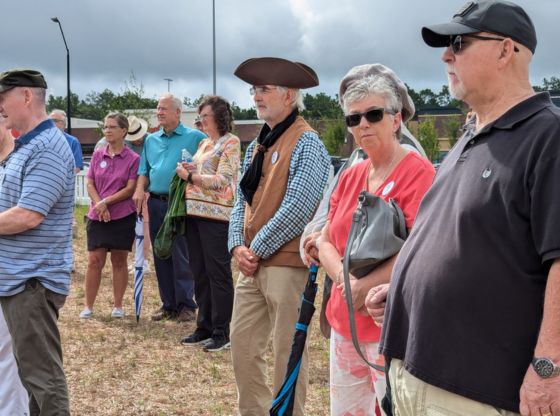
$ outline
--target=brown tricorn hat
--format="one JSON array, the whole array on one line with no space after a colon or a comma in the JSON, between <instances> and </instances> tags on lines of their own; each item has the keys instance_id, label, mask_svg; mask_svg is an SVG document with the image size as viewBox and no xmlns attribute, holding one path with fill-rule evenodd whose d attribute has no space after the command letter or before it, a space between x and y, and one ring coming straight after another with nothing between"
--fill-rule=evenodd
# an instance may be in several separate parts
<instances>
[{"instance_id":1,"label":"brown tricorn hat","mask_svg":"<svg viewBox=\"0 0 560 416\"><path fill-rule=\"evenodd\" d=\"M258 86L267 85L273 85L301 89L314 87L319 85L319 80L317 75L313 69L303 63L295 62L280 58L268 57L252 58L245 61L238 66L233 74L249 84Z\"/></svg>"}]
</instances>

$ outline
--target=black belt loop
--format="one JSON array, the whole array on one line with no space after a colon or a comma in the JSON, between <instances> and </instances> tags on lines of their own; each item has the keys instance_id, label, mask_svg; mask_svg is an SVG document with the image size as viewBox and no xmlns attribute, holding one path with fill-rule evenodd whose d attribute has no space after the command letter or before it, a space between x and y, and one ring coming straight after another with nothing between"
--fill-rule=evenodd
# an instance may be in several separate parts
<instances>
[{"instance_id":1,"label":"black belt loop","mask_svg":"<svg viewBox=\"0 0 560 416\"><path fill-rule=\"evenodd\" d=\"M151 198L163 201L168 201L170 196L166 195L151 193L150 191L150 198Z\"/></svg>"}]
</instances>

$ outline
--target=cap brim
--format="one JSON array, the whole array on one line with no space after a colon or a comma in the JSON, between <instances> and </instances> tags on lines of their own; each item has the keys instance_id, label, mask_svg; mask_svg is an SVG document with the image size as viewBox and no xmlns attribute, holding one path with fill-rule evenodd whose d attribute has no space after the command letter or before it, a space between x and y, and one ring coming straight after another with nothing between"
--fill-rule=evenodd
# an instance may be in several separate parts
<instances>
[{"instance_id":1,"label":"cap brim","mask_svg":"<svg viewBox=\"0 0 560 416\"><path fill-rule=\"evenodd\" d=\"M10 90L14 88L16 86L4 85L0 85L0 93L3 93Z\"/></svg>"},{"instance_id":2,"label":"cap brim","mask_svg":"<svg viewBox=\"0 0 560 416\"><path fill-rule=\"evenodd\" d=\"M449 46L449 36L475 33L481 31L457 22L449 22L449 23L433 25L422 28L422 36L424 41L428 46L435 47L445 47Z\"/></svg>"}]
</instances>

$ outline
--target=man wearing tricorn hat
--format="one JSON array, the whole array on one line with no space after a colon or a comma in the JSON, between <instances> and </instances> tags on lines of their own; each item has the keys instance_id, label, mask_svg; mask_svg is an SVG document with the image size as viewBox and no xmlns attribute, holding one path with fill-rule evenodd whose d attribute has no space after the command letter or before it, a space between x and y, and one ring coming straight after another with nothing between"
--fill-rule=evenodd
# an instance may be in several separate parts
<instances>
[{"instance_id":1,"label":"man wearing tricorn hat","mask_svg":"<svg viewBox=\"0 0 560 416\"><path fill-rule=\"evenodd\" d=\"M395 415L423 414L488 415L518 414L543 416L560 415L560 219L560 194L558 186L560 175L560 111L550 100L548 93L535 94L529 80L529 65L537 45L535 27L522 7L506 1L481 0L467 3L448 23L424 27L421 34L428 46L444 48L443 57L451 94L467 103L476 115L465 125L465 132L441 165L431 188L423 199L412 231L401 251L394 267L386 308L381 350L390 360L389 380L393 395ZM374 312L376 304L367 300L368 307Z\"/></svg>"},{"instance_id":2,"label":"man wearing tricorn hat","mask_svg":"<svg viewBox=\"0 0 560 416\"><path fill-rule=\"evenodd\" d=\"M70 415L66 380L63 368L60 336L57 325L59 312L69 292L72 263L71 229L74 192L74 158L64 135L47 116L45 107L46 83L41 73L34 70L12 70L0 73L0 113L5 119L6 127L18 129L22 135L16 140L14 150L6 161L0 191L0 301L13 342L13 347L22 383L29 393L29 409L31 415Z\"/></svg>"},{"instance_id":3,"label":"man wearing tricorn hat","mask_svg":"<svg viewBox=\"0 0 560 416\"><path fill-rule=\"evenodd\" d=\"M279 391L285 375L301 296L307 277L307 271L299 256L299 238L319 202L327 180L330 162L327 152L317 134L297 112L303 108L301 89L315 86L319 83L316 73L306 65L278 58L254 58L244 62L235 70L235 75L251 85L250 91L254 98L258 117L266 122L258 137L248 147L243 167L244 174L237 191L237 200L231 215L228 246L238 264L240 274L237 282L231 328L232 357L239 397L239 410L241 415L267 415L273 397L266 383L266 363L264 357L269 338L273 338L274 360L274 395ZM294 407L294 415L304 415L305 389L308 381L307 366L307 352L305 352L299 377Z\"/></svg>"}]
</instances>

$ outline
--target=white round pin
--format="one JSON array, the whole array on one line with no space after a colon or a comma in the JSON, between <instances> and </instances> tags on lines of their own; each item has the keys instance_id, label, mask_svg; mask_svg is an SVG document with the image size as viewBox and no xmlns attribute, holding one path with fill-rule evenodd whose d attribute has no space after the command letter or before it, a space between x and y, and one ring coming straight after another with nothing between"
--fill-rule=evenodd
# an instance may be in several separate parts
<instances>
[{"instance_id":1,"label":"white round pin","mask_svg":"<svg viewBox=\"0 0 560 416\"><path fill-rule=\"evenodd\" d=\"M492 170L488 168L483 171L482 176L485 180L486 179L492 174Z\"/></svg>"},{"instance_id":2,"label":"white round pin","mask_svg":"<svg viewBox=\"0 0 560 416\"><path fill-rule=\"evenodd\" d=\"M104 169L108 166L106 165L108 165L106 161L104 159L102 162L101 160L100 167Z\"/></svg>"},{"instance_id":3,"label":"white round pin","mask_svg":"<svg viewBox=\"0 0 560 416\"><path fill-rule=\"evenodd\" d=\"M273 153L271 157L271 163L274 164L277 162L278 158L278 152L277 151L273 152Z\"/></svg>"},{"instance_id":4,"label":"white round pin","mask_svg":"<svg viewBox=\"0 0 560 416\"><path fill-rule=\"evenodd\" d=\"M394 187L395 183L394 181L390 181L383 189L382 192L382 196L386 196L392 189Z\"/></svg>"}]
</instances>

